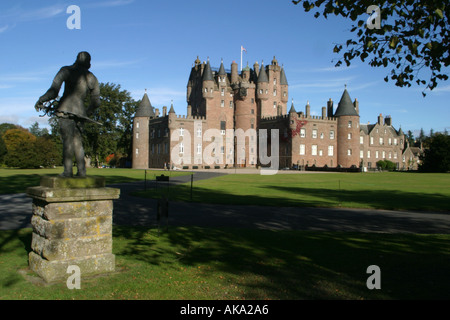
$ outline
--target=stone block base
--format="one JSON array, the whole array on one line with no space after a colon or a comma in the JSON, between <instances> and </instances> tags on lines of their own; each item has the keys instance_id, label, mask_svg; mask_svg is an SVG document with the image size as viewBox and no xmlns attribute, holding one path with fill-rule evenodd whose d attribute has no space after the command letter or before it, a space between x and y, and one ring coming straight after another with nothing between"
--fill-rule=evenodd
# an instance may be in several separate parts
<instances>
[{"instance_id":1,"label":"stone block base","mask_svg":"<svg viewBox=\"0 0 450 320\"><path fill-rule=\"evenodd\" d=\"M109 273L115 271L115 255L111 254L104 254L88 257L79 258L70 260L46 260L34 252L29 252L29 265L30 269L41 277L45 282L50 283L67 279L71 275L67 273L68 267L74 265L80 267L81 277Z\"/></svg>"},{"instance_id":2,"label":"stone block base","mask_svg":"<svg viewBox=\"0 0 450 320\"><path fill-rule=\"evenodd\" d=\"M27 193L33 200L33 207L32 225L33 231L31 247L33 251L29 255L29 267L47 282L53 282L66 279L71 275L66 273L69 266L79 266L82 276L100 274L115 271L115 257L112 253L112 224L113 200L119 197L120 190L118 189L104 187L104 179L92 177L86 178L76 178L42 177L40 186L27 189Z\"/></svg>"}]
</instances>

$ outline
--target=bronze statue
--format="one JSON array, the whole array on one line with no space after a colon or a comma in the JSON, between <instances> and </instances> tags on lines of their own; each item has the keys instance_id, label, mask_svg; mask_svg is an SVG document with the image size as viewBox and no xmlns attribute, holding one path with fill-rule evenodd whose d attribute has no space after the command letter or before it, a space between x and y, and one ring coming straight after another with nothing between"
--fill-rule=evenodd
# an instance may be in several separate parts
<instances>
[{"instance_id":1,"label":"bronze statue","mask_svg":"<svg viewBox=\"0 0 450 320\"><path fill-rule=\"evenodd\" d=\"M98 80L89 70L90 66L91 57L88 52L80 52L74 64L70 66L62 67L55 77L50 88L44 95L40 97L35 106L36 111L45 110L46 114L58 117L63 144L63 154L64 172L59 176L66 177L72 177L73 157L75 156L77 167L77 176L82 177L86 176L85 154L82 142L82 135L83 125L85 121L96 122L88 118L100 104L100 92ZM54 100L57 98L61 87L64 82L65 84L64 94L59 101L56 108L52 108ZM84 105L85 100L90 93L91 105L86 109Z\"/></svg>"}]
</instances>

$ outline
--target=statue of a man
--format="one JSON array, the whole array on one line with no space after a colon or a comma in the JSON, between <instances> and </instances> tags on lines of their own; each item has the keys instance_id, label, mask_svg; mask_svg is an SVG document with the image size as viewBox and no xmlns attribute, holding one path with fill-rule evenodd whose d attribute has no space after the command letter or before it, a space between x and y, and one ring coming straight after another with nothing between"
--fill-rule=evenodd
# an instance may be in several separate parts
<instances>
[{"instance_id":1,"label":"statue of a man","mask_svg":"<svg viewBox=\"0 0 450 320\"><path fill-rule=\"evenodd\" d=\"M89 120L88 115L91 115L95 108L99 107L100 103L100 92L98 80L89 70L90 66L91 57L88 52L80 52L74 64L70 66L62 67L55 77L50 88L44 95L40 97L35 106L37 111L45 108L43 104L57 98L62 84L65 83L64 93L56 109L53 113L59 118L60 131L62 136L63 146L63 154L64 172L59 176L66 177L73 177L73 157L75 156L78 171L77 176L82 177L86 176L85 154L82 142L82 134L83 124L85 120ZM85 101L89 94L91 103L87 110L84 105Z\"/></svg>"}]
</instances>

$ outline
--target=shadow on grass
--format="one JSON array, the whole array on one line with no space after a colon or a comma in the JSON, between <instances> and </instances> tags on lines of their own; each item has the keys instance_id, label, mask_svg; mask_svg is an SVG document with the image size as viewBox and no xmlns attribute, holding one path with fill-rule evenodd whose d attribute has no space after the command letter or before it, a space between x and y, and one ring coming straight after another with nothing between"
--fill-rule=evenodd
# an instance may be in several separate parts
<instances>
[{"instance_id":1,"label":"shadow on grass","mask_svg":"<svg viewBox=\"0 0 450 320\"><path fill-rule=\"evenodd\" d=\"M173 201L189 201L216 204L253 205L280 207L338 207L384 209L389 210L434 211L446 213L450 212L450 197L440 194L415 193L398 190L338 190L330 188L318 188L282 186L259 186L259 188L267 190L259 195L246 194L242 195L232 194L222 190L214 190L197 186L194 187L191 195L190 186L186 185L180 185L171 189L169 196ZM155 197L155 193L138 192L134 195L151 197Z\"/></svg>"},{"instance_id":2,"label":"shadow on grass","mask_svg":"<svg viewBox=\"0 0 450 320\"><path fill-rule=\"evenodd\" d=\"M24 193L28 187L40 186L40 182L41 176L58 176L55 174L16 174L14 175L0 177L0 194L7 194ZM133 182L142 181L142 179L133 178L124 176L116 175L112 175L108 176L104 176L106 185Z\"/></svg>"},{"instance_id":3,"label":"shadow on grass","mask_svg":"<svg viewBox=\"0 0 450 320\"><path fill-rule=\"evenodd\" d=\"M204 279L222 277L232 286L238 288L242 299L438 299L446 299L450 298L448 269L450 265L450 251L448 245L448 236L432 236L380 234L272 231L206 228L192 227L188 228L173 228L163 235L160 241L168 241L170 250L176 251L178 263L197 268ZM137 259L146 263L157 265L167 264L167 255L156 239L149 236L156 231L146 228L132 228L117 227L114 232L116 237L131 239L126 247L118 248L117 254ZM365 284L369 275L366 269L371 265L378 265L381 270L382 290L369 290Z\"/></svg>"}]
</instances>

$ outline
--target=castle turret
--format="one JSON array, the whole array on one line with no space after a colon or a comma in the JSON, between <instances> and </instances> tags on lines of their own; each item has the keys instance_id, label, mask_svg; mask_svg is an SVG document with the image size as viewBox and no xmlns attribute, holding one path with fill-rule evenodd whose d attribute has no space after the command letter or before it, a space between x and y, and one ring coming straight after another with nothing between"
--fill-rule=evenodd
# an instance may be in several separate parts
<instances>
[{"instance_id":1,"label":"castle turret","mask_svg":"<svg viewBox=\"0 0 450 320\"><path fill-rule=\"evenodd\" d=\"M261 68L257 81L257 99L263 100L267 100L268 98L268 92L269 82L266 70L264 66L264 63L262 63Z\"/></svg>"},{"instance_id":2,"label":"castle turret","mask_svg":"<svg viewBox=\"0 0 450 320\"><path fill-rule=\"evenodd\" d=\"M209 57L205 67L203 71L202 80L203 94L203 98L207 99L211 99L213 98L214 86L214 80L212 72L209 61Z\"/></svg>"},{"instance_id":3,"label":"castle turret","mask_svg":"<svg viewBox=\"0 0 450 320\"><path fill-rule=\"evenodd\" d=\"M150 119L155 117L154 109L151 104L147 94L147 89L138 107L135 115L133 119L133 136L132 143L133 147L132 160L132 167L136 169L148 169L149 153L149 123Z\"/></svg>"},{"instance_id":4,"label":"castle turret","mask_svg":"<svg viewBox=\"0 0 450 320\"><path fill-rule=\"evenodd\" d=\"M281 100L283 103L287 103L288 101L288 84L286 76L284 69L284 67L282 67L280 73L280 82L281 96Z\"/></svg>"},{"instance_id":5,"label":"castle turret","mask_svg":"<svg viewBox=\"0 0 450 320\"><path fill-rule=\"evenodd\" d=\"M338 165L348 168L354 165L355 166L359 167L360 162L359 153L359 114L356 112L355 107L346 89L345 89L337 108L336 112L334 116L337 117L337 142L338 146L337 159Z\"/></svg>"}]
</instances>

